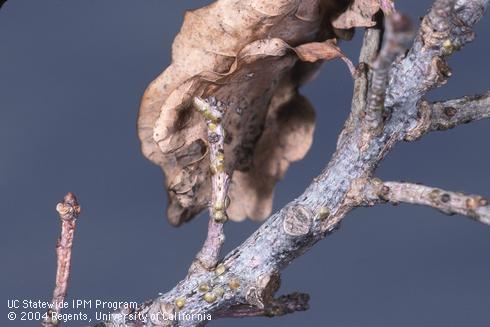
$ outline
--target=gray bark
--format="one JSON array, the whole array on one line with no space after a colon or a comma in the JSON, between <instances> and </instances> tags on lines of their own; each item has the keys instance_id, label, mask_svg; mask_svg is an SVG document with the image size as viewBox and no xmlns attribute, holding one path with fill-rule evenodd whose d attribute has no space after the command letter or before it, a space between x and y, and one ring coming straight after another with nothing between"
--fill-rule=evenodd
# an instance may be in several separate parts
<instances>
[{"instance_id":1,"label":"gray bark","mask_svg":"<svg viewBox=\"0 0 490 327\"><path fill-rule=\"evenodd\" d=\"M334 231L346 214L356 206L366 205L365 190L373 185L372 178L379 163L398 141L416 139L428 131L447 123L447 119L441 116L439 105L433 105L433 115L425 115L419 110L422 98L427 91L445 83L451 74L445 58L474 38L471 27L481 18L488 4L488 0L437 0L431 10L424 19L416 39L405 57L397 59L391 68L385 98L384 110L388 114L378 132L362 128L371 75L366 65L362 65L356 80L351 114L339 138L337 149L327 166L299 197L274 214L241 245L229 253L221 262L220 268L213 271L202 270L190 274L170 291L159 297L144 304L133 314L150 315L151 319L144 321L116 316L111 321L105 322L105 326L197 326L206 324L207 320L187 319L193 314L209 314L214 317L232 316L277 315L307 308L305 296L292 296L275 299L274 294L279 286L280 272L293 260L307 251L316 243ZM379 33L369 29L361 55L361 61L372 60L373 54L378 48ZM449 124L455 125L477 117L465 112L467 108L461 104L462 112L451 118ZM160 319L162 314L178 314L180 319L175 321ZM488 101L479 110L485 109L488 118ZM488 207L488 203L480 202L481 207ZM457 107L461 102L450 103ZM208 293L216 295L205 298Z\"/></svg>"}]
</instances>

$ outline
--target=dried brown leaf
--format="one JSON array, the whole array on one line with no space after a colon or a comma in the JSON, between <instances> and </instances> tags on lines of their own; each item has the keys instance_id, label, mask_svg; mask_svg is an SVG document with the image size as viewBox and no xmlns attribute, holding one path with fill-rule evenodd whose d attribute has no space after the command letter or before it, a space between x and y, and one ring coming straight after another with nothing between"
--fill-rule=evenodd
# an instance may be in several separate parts
<instances>
[{"instance_id":1,"label":"dried brown leaf","mask_svg":"<svg viewBox=\"0 0 490 327\"><path fill-rule=\"evenodd\" d=\"M331 60L332 59L343 56L342 52L340 50L336 45L334 40L328 40L324 42L313 42L299 46L295 49L298 56L302 61L314 62L321 59Z\"/></svg>"},{"instance_id":2,"label":"dried brown leaf","mask_svg":"<svg viewBox=\"0 0 490 327\"><path fill-rule=\"evenodd\" d=\"M337 45L336 39L330 39L323 42L313 42L305 44L299 46L294 49L300 60L308 62L315 62L319 60L331 60L337 58L341 58L347 65L352 75L354 75L355 68L351 61L347 57L340 49Z\"/></svg>"},{"instance_id":3,"label":"dried brown leaf","mask_svg":"<svg viewBox=\"0 0 490 327\"><path fill-rule=\"evenodd\" d=\"M225 144L226 170L233 174L230 192L231 203L228 214L231 219L239 220L248 217L261 220L270 213L274 185L283 175L290 163L302 158L310 146L314 127L314 112L307 101L296 90L315 73L320 64L299 61L326 60L343 56L338 48L330 43L314 44L333 37L334 33L323 26L327 2L334 9L336 1L330 0L249 0L239 1L219 0L208 6L187 13L182 27L173 44L172 64L148 86L142 100L138 122L138 129L144 155L164 169L169 198L168 219L176 226L191 218L207 206L210 193L209 163L205 122L191 104L194 96L205 97L214 96L228 107L224 121L227 137Z\"/></svg>"}]
</instances>

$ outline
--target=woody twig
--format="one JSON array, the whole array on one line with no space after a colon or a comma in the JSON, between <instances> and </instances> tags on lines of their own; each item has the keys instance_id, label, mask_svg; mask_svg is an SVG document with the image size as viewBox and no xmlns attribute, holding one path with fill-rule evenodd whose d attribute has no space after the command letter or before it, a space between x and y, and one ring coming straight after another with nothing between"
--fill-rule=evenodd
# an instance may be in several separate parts
<instances>
[{"instance_id":1,"label":"woody twig","mask_svg":"<svg viewBox=\"0 0 490 327\"><path fill-rule=\"evenodd\" d=\"M230 176L227 172L225 166L224 149L225 131L223 125L224 107L213 98L206 101L200 98L194 98L194 104L206 121L209 146L210 148L210 164L212 187L211 201L209 210L210 214L207 237L200 252L197 254L195 262L207 270L211 270L217 265L221 248L225 238L223 225L227 220L226 208L229 206L228 190L230 181ZM193 264L191 271L195 269L197 265Z\"/></svg>"},{"instance_id":2,"label":"woody twig","mask_svg":"<svg viewBox=\"0 0 490 327\"><path fill-rule=\"evenodd\" d=\"M80 207L74 194L70 192L65 195L63 201L57 205L56 209L59 215L61 222L61 234L56 245L57 261L56 281L52 301L52 308L49 309L42 324L43 327L54 327L59 326L60 322L59 318L60 308L67 294L68 282L70 272L71 254L74 234L76 227L76 221L81 211Z\"/></svg>"}]
</instances>

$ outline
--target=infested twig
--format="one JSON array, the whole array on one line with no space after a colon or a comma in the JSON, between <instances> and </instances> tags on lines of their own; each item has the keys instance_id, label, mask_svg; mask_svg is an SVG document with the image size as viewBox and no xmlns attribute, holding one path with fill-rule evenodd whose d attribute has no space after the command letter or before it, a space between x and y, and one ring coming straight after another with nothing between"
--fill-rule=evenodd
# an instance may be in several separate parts
<instances>
[{"instance_id":1,"label":"infested twig","mask_svg":"<svg viewBox=\"0 0 490 327\"><path fill-rule=\"evenodd\" d=\"M60 323L58 316L60 311L60 307L65 299L67 292L71 260L71 254L74 234L76 227L76 221L81 211L80 207L74 194L70 192L65 195L63 202L59 203L56 208L57 211L61 220L61 234L56 246L57 260L57 267L55 287L53 292L52 305L53 307L49 309L41 326L48 327L57 327Z\"/></svg>"},{"instance_id":2,"label":"infested twig","mask_svg":"<svg viewBox=\"0 0 490 327\"><path fill-rule=\"evenodd\" d=\"M223 125L224 107L213 98L206 101L200 98L194 98L194 104L198 110L206 120L208 140L210 148L211 181L211 191L210 218L208 226L208 234L206 239L202 248L196 257L197 262L203 267L208 270L213 269L218 262L220 250L224 241L224 232L223 225L228 219L225 209L229 206L228 190L230 181L230 177L226 170L225 164L224 151L225 131Z\"/></svg>"},{"instance_id":3,"label":"infested twig","mask_svg":"<svg viewBox=\"0 0 490 327\"><path fill-rule=\"evenodd\" d=\"M203 270L184 279L171 290L143 306L141 310L160 313L175 312L190 314L197 312L210 313L213 317L226 316L244 316L262 315L274 300L270 298L270 280L296 258L302 255L319 241L331 233L350 210L362 204L361 196L366 196L365 203L372 204L390 200L381 195L391 196L386 187L396 189L395 184L373 183L367 178L373 175L378 165L391 150L418 122L418 103L428 90L441 84L448 77L448 67L442 64L453 47L460 47L472 39L471 27L482 16L488 0L460 0L456 1L437 0L429 14L425 17L419 34L407 56L390 64L387 89L382 103L392 114L385 122L380 134L372 133L364 139L363 131L356 125L363 117L353 119L355 107L363 101L354 98L351 118L347 121L340 138L336 151L327 166L302 194L267 219L262 226L245 241L227 255L214 271ZM446 195L435 204L429 203L429 192L406 198L407 202L425 204L452 213L462 212L471 216L470 208L481 216L480 210L488 210L484 199L455 193L443 192L454 198L446 202ZM182 319L162 326L201 326L207 323L196 319L192 320ZM216 235L222 235L222 229L211 235L214 229L210 228L207 241L212 240L210 248L216 250ZM131 321L124 326L147 325L139 321ZM117 322L109 321L106 326L121 327ZM354 95L362 95L362 82ZM408 193L400 192L399 202ZM358 190L372 190L364 194Z\"/></svg>"},{"instance_id":4,"label":"infested twig","mask_svg":"<svg viewBox=\"0 0 490 327\"><path fill-rule=\"evenodd\" d=\"M369 192L364 196L369 199L379 202L389 202L395 204L401 203L406 203L429 206L449 215L458 214L466 216L474 220L484 224L490 225L490 208L488 200L481 196L477 195L469 195L457 192L448 191L433 187L417 184L401 182L384 182L382 183L373 183L375 187L365 189Z\"/></svg>"},{"instance_id":5,"label":"infested twig","mask_svg":"<svg viewBox=\"0 0 490 327\"><path fill-rule=\"evenodd\" d=\"M368 132L374 132L376 135L381 132L383 125L383 116L386 88L388 84L390 70L392 65L396 58L404 52L408 47L413 38L413 29L408 17L397 12L385 19L385 25L384 42L379 54L371 65L372 71L372 75L365 114L364 122Z\"/></svg>"}]
</instances>

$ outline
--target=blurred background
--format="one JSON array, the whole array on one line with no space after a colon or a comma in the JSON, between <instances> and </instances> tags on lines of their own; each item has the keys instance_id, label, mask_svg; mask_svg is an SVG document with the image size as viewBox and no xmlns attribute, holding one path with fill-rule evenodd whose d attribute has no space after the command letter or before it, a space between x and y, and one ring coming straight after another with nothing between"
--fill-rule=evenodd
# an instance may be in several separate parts
<instances>
[{"instance_id":1,"label":"blurred background","mask_svg":"<svg viewBox=\"0 0 490 327\"><path fill-rule=\"evenodd\" d=\"M205 236L207 216L203 215L178 229L171 227L165 219L166 198L161 170L145 159L140 152L136 131L136 119L140 98L148 83L169 64L171 43L181 24L185 10L199 7L212 1L48 0L9 0L0 11L0 213L1 225L0 250L2 262L0 266L1 322L7 326L36 326L38 322L7 321L8 299L50 300L55 276L55 245L60 229L55 206L67 191L76 192L84 210L76 232L68 299L97 299L141 302L171 288L182 278ZM311 310L279 318L256 318L212 321L211 326L320 326L352 327L407 326L490 326L490 228L460 216L446 216L430 208L401 205L354 210L344 221L339 231L318 244L284 271L281 293L298 291L311 293ZM378 169L378 176L383 179L420 182L453 190L490 196L490 124L488 120L462 126L444 133L432 133L418 142L399 144ZM303 161L293 164L276 189L274 208L278 209L298 195L323 168L333 152L337 138L350 107L353 83L342 61L327 62L318 78L302 90L317 108L317 125L313 147ZM490 17L486 17L476 27L477 39L450 59L454 75L446 86L430 94L432 100L453 98L489 90ZM260 225L248 222L226 224L226 252L240 243ZM432 1L398 0L398 9L409 14L417 25ZM359 31L353 41L342 43L342 49L356 62L363 31ZM83 322L69 322L67 326L83 326Z\"/></svg>"}]
</instances>

